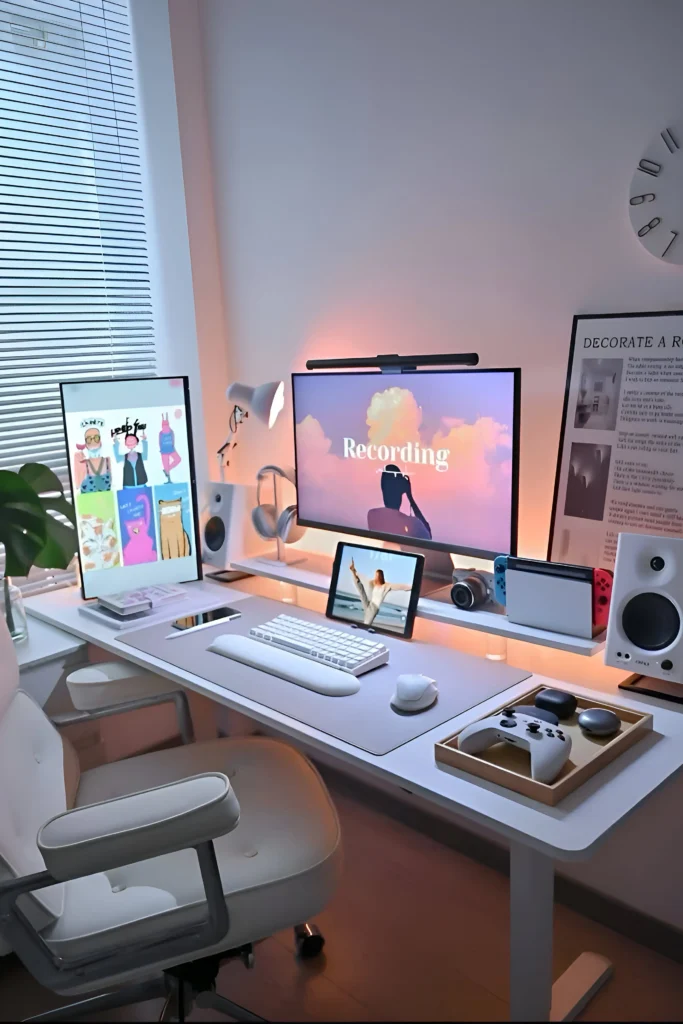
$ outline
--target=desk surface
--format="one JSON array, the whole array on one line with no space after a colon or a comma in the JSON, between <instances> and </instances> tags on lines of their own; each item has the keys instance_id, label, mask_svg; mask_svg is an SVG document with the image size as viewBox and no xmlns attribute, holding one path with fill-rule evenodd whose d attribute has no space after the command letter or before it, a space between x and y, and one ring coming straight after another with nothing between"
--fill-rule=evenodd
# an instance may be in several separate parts
<instances>
[{"instance_id":1,"label":"desk surface","mask_svg":"<svg viewBox=\"0 0 683 1024\"><path fill-rule=\"evenodd\" d=\"M60 628L56 628L45 621L38 621L33 617L29 623L29 635L27 640L17 644L15 648L20 669L32 668L69 655L86 647L87 641L71 632L65 632Z\"/></svg>"},{"instance_id":2,"label":"desk surface","mask_svg":"<svg viewBox=\"0 0 683 1024\"><path fill-rule=\"evenodd\" d=\"M146 655L121 642L119 633L78 613L81 595L75 587L28 599L25 606L31 615L100 646L127 661L140 664L276 730L311 749L320 750L379 779L403 787L432 804L458 814L501 835L506 840L530 845L562 861L589 858L594 847L645 799L683 767L683 711L652 698L630 699L615 687L611 693L572 686L573 691L600 702L610 698L637 711L646 707L654 716L654 733L641 741L556 807L547 807L462 772L435 764L433 743L502 704L502 694L491 699L385 755L369 754L158 658ZM249 599L249 595L225 586L206 581L187 585L190 596L182 605L182 613ZM534 686L557 685L557 680L535 675L505 691L513 700ZM175 607L163 610L168 620L181 612Z\"/></svg>"}]
</instances>

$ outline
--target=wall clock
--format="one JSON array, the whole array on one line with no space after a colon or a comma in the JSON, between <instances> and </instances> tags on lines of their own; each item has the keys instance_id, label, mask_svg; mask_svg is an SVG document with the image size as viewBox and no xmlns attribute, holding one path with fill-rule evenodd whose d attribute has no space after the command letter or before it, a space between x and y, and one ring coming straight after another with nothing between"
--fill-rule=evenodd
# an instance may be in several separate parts
<instances>
[{"instance_id":1,"label":"wall clock","mask_svg":"<svg viewBox=\"0 0 683 1024\"><path fill-rule=\"evenodd\" d=\"M633 175L630 191L629 210L632 226L639 240L652 255L669 263L683 266L683 123L662 130L652 141L645 151Z\"/></svg>"}]
</instances>

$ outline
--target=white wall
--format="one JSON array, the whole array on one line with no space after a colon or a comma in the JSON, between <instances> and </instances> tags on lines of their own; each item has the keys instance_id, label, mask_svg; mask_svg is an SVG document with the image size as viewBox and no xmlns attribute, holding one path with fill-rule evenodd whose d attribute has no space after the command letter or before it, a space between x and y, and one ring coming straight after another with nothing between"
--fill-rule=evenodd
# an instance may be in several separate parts
<instances>
[{"instance_id":1,"label":"white wall","mask_svg":"<svg viewBox=\"0 0 683 1024\"><path fill-rule=\"evenodd\" d=\"M683 92L683 4L675 0L228 0L200 0L206 110L227 353L216 330L199 331L200 350L233 378L255 383L303 368L306 357L394 352L478 350L483 366L523 366L521 552L545 556L572 314L680 308L682 272L650 257L632 235L627 206L631 174L650 138L679 114ZM592 863L571 873L612 895L683 928L683 892L675 883L683 831L680 784L672 784L620 830ZM246 481L263 462L291 457L292 439L288 408L271 435L251 420L242 431L235 466ZM174 32L174 58L201 73L192 0L183 0L183 32ZM669 807L667 848L651 841ZM206 168L193 179L186 160L186 189L205 188ZM184 150L196 136L198 121L185 111L192 123L183 134Z\"/></svg>"},{"instance_id":2,"label":"white wall","mask_svg":"<svg viewBox=\"0 0 683 1024\"><path fill-rule=\"evenodd\" d=\"M185 197L167 0L132 0L130 5L141 128L149 260L153 294L158 375L187 375L190 381L196 473L200 490L207 476L206 459L206 440L202 414L202 396Z\"/></svg>"},{"instance_id":3,"label":"white wall","mask_svg":"<svg viewBox=\"0 0 683 1024\"><path fill-rule=\"evenodd\" d=\"M681 269L666 266L646 253L631 234L627 203L631 174L650 138L680 111L683 77L680 55L683 6L675 0L289 0L201 0L210 135L232 376L249 381L302 369L306 357L350 353L478 350L484 365L522 365L524 390L521 498L521 551L545 555L571 320L573 313L680 308ZM291 449L291 431L286 419L272 438L254 430L242 440L240 471L249 475L263 462L263 444L283 458Z\"/></svg>"},{"instance_id":4,"label":"white wall","mask_svg":"<svg viewBox=\"0 0 683 1024\"><path fill-rule=\"evenodd\" d=\"M168 0L182 160L189 235L197 335L201 340L198 352L201 381L205 438L208 451L208 470L211 479L217 479L215 453L227 437L229 408L225 399L229 360L223 296L217 222L214 205L214 184L203 76L202 45L198 3L184 0Z\"/></svg>"}]
</instances>

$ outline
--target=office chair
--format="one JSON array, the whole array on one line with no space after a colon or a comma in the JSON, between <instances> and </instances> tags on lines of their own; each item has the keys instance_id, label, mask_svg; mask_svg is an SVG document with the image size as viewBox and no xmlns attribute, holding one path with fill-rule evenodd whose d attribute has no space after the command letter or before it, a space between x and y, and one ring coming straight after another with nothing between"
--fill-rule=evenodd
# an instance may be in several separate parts
<instances>
[{"instance_id":1,"label":"office chair","mask_svg":"<svg viewBox=\"0 0 683 1024\"><path fill-rule=\"evenodd\" d=\"M161 1020L183 1020L193 1005L216 1008L242 1022L262 1019L214 992L220 962L237 956L251 967L254 944L283 928L294 927L300 953L317 953L324 942L314 926L302 923L322 910L333 893L342 866L338 818L324 784L310 762L290 746L270 738L253 736L194 742L186 694L178 687L138 668L113 662L73 672L67 683L78 711L60 717L62 723L86 720L172 700L178 710L182 744L80 772L76 751L29 695L18 689L19 675L14 649L4 619L0 616L0 934L40 984L60 994L87 998L31 1019L63 1020L159 996L166 997Z\"/></svg>"}]
</instances>

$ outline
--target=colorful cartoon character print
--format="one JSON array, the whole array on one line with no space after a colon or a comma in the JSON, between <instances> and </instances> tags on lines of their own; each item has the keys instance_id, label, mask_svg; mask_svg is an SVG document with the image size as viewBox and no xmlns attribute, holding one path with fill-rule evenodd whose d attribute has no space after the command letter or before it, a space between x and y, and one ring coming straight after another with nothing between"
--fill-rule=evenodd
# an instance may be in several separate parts
<instances>
[{"instance_id":1,"label":"colorful cartoon character print","mask_svg":"<svg viewBox=\"0 0 683 1024\"><path fill-rule=\"evenodd\" d=\"M82 565L83 572L120 566L120 550L113 517L106 519L93 514L82 514L79 519Z\"/></svg>"},{"instance_id":2,"label":"colorful cartoon character print","mask_svg":"<svg viewBox=\"0 0 683 1024\"><path fill-rule=\"evenodd\" d=\"M161 556L164 559L186 557L191 554L191 547L189 537L182 524L182 503L180 499L158 500L159 514L159 529Z\"/></svg>"},{"instance_id":3,"label":"colorful cartoon character print","mask_svg":"<svg viewBox=\"0 0 683 1024\"><path fill-rule=\"evenodd\" d=\"M166 477L167 483L172 483L170 473L182 460L175 447L175 439L174 432L169 423L168 412L162 414L161 427L159 435L159 447L163 470Z\"/></svg>"},{"instance_id":4,"label":"colorful cartoon character print","mask_svg":"<svg viewBox=\"0 0 683 1024\"><path fill-rule=\"evenodd\" d=\"M147 493L140 493L134 506L128 510L122 524L124 565L128 565L156 561L157 557L153 535L153 530L150 531L151 516L151 504Z\"/></svg>"},{"instance_id":5,"label":"colorful cartoon character print","mask_svg":"<svg viewBox=\"0 0 683 1024\"><path fill-rule=\"evenodd\" d=\"M93 425L86 427L84 435L84 444L76 444L77 451L74 457L74 480L76 488L83 494L97 493L111 490L112 479L110 458L102 455L101 440L101 427Z\"/></svg>"},{"instance_id":6,"label":"colorful cartoon character print","mask_svg":"<svg viewBox=\"0 0 683 1024\"><path fill-rule=\"evenodd\" d=\"M126 434L124 440L125 452L120 451L120 437L114 437L114 453L117 463L123 463L123 488L137 487L146 484L148 479L145 464L148 454L148 443L144 429L139 436L132 432Z\"/></svg>"}]
</instances>

